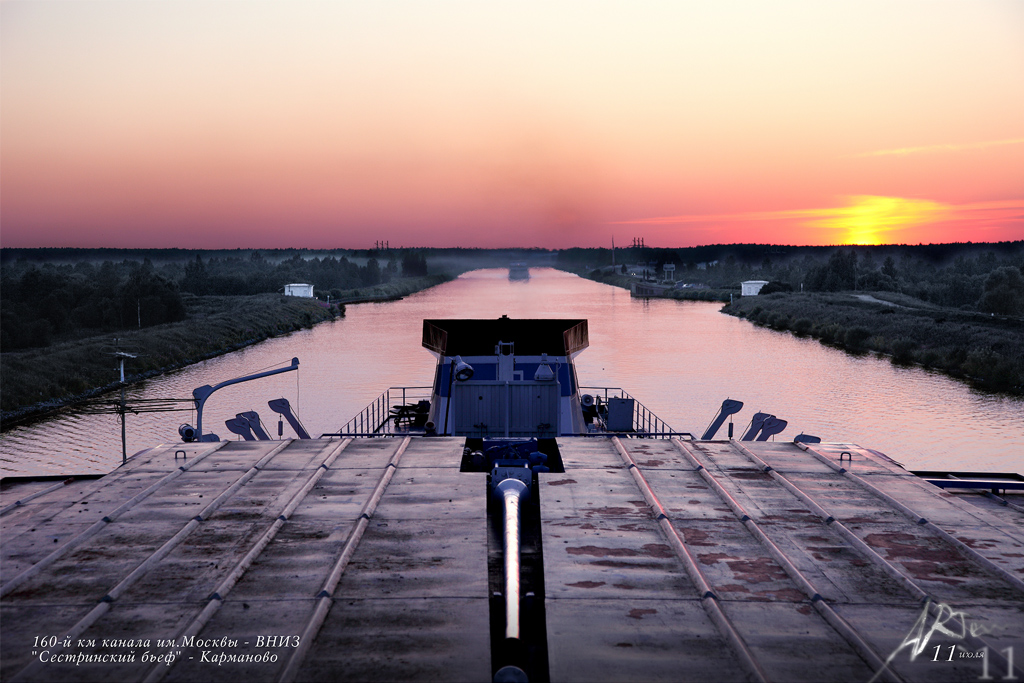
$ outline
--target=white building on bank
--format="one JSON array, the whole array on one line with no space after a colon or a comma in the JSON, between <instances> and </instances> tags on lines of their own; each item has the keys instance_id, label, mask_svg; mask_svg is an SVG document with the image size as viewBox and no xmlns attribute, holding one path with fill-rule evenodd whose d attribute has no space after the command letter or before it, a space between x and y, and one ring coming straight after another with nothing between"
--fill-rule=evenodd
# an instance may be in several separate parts
<instances>
[{"instance_id":1,"label":"white building on bank","mask_svg":"<svg viewBox=\"0 0 1024 683\"><path fill-rule=\"evenodd\" d=\"M284 294L287 296L292 296L310 298L314 296L312 284L294 283L292 284L286 284L284 287Z\"/></svg>"},{"instance_id":2,"label":"white building on bank","mask_svg":"<svg viewBox=\"0 0 1024 683\"><path fill-rule=\"evenodd\" d=\"M754 296L759 294L759 291L769 282L762 280L753 280L749 281L745 281L741 283L741 296Z\"/></svg>"}]
</instances>

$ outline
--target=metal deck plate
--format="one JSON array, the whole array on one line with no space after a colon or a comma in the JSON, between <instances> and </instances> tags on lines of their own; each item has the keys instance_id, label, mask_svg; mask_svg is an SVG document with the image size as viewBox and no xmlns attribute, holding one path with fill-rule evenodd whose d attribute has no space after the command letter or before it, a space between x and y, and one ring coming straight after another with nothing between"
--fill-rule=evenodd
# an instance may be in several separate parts
<instances>
[{"instance_id":1,"label":"metal deck plate","mask_svg":"<svg viewBox=\"0 0 1024 683\"><path fill-rule=\"evenodd\" d=\"M459 472L463 439L411 438L355 440L324 468L341 441L242 442L165 445L145 452L103 479L62 486L3 513L0 552L0 678L34 680L276 681L296 649L288 645L259 645L259 638L299 636L320 604L330 606L298 663L297 680L489 680L491 676L485 474ZM817 444L812 451L781 442L742 443L867 545L869 557L733 442L687 442L685 449L663 439L621 440L636 467L629 467L609 438L559 439L565 473L542 474L539 484L549 672L551 681L749 680L749 673L721 626L712 619L664 524L686 545L728 620L768 678L783 681L865 681L874 671L848 635L824 619L817 608L825 604L883 659L902 645L923 612L913 585L943 605L950 622L972 626L990 648L989 676L1001 681L1007 673L999 650L1024 660L1024 514L1011 507L965 502L982 496L936 489L868 450L847 444ZM983 671L979 660L960 655L977 651L982 641L935 632L915 661L904 649L891 664L904 681L976 681ZM67 655L136 654L134 663L37 662L43 649ZM772 542L783 558L774 557L704 476L709 474ZM201 641L226 637L238 646L162 647L156 639L177 639L189 628ZM274 654L276 662L204 663L202 654ZM345 548L352 551L330 600L318 596ZM953 536L919 523L865 485L873 485ZM161 654L172 649L181 654L172 667L141 661L142 653ZM34 646L35 637L74 635L69 645ZM860 482L828 465L848 451L854 459L842 463ZM825 600L815 604L792 573L796 572ZM669 522L658 521L647 494L656 496ZM5 486L3 505L21 494ZM193 519L213 504L216 509L201 522ZM379 505L366 506L381 485ZM401 451L396 469L387 465Z\"/></svg>"}]
</instances>

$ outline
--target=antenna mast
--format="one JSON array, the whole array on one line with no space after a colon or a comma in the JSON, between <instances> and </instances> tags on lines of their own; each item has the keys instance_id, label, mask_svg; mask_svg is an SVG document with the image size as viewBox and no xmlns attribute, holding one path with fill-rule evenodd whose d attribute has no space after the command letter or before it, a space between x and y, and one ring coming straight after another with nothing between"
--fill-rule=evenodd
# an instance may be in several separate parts
<instances>
[{"instance_id":1,"label":"antenna mast","mask_svg":"<svg viewBox=\"0 0 1024 683\"><path fill-rule=\"evenodd\" d=\"M125 385L125 377L124 366L126 358L136 358L137 356L120 351L115 351L113 355L118 356L120 371L120 403L118 409L118 414L120 415L121 427L122 455L122 464L126 464L126 408Z\"/></svg>"}]
</instances>

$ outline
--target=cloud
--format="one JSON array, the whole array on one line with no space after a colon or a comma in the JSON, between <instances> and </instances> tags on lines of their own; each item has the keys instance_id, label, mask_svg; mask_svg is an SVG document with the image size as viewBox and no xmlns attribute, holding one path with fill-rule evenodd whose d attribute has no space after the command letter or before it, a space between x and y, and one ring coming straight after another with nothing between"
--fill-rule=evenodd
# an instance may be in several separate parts
<instances>
[{"instance_id":1,"label":"cloud","mask_svg":"<svg viewBox=\"0 0 1024 683\"><path fill-rule=\"evenodd\" d=\"M941 144L924 146L879 150L851 155L852 158L857 158L883 156L903 156L921 153L952 152L1018 144L1024 144L1024 138L1011 139L959 144Z\"/></svg>"},{"instance_id":2,"label":"cloud","mask_svg":"<svg viewBox=\"0 0 1024 683\"><path fill-rule=\"evenodd\" d=\"M670 225L690 223L704 223L746 221L767 221L819 216L830 209L803 209L760 212L749 212L726 214L696 214L652 217L609 222L612 224L635 225Z\"/></svg>"}]
</instances>

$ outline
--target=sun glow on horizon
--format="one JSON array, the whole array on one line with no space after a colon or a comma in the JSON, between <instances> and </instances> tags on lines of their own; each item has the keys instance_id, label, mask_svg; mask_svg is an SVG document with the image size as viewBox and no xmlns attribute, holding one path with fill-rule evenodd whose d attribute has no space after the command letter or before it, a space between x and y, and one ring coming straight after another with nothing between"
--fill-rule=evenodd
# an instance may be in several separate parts
<instances>
[{"instance_id":1,"label":"sun glow on horizon","mask_svg":"<svg viewBox=\"0 0 1024 683\"><path fill-rule=\"evenodd\" d=\"M949 214L949 206L926 200L867 195L848 196L849 206L822 210L822 217L807 222L806 226L832 231L836 236L836 242L848 245L877 245L894 242L896 234L907 229L916 228L943 220Z\"/></svg>"},{"instance_id":2,"label":"sun glow on horizon","mask_svg":"<svg viewBox=\"0 0 1024 683\"><path fill-rule=\"evenodd\" d=\"M0 222L3 247L367 248L380 238L398 246L599 248L627 224L649 243L673 247L752 242L819 245L1018 240L1024 238L1024 90L1019 88L1024 45L1019 1L953 0L942 3L866 3L855 0L712 3L544 2L490 3L267 2L227 3L0 0Z\"/></svg>"},{"instance_id":3,"label":"sun glow on horizon","mask_svg":"<svg viewBox=\"0 0 1024 683\"><path fill-rule=\"evenodd\" d=\"M954 205L923 199L870 195L841 196L842 205L821 208L756 211L733 214L664 216L614 222L613 224L634 224L652 226L681 226L692 224L707 226L732 226L756 237L770 241L780 228L799 235L805 244L878 245L922 240L923 232L933 230L941 224L969 221L981 228L1002 217L1011 218L1024 207L1024 201L1020 200Z\"/></svg>"}]
</instances>

